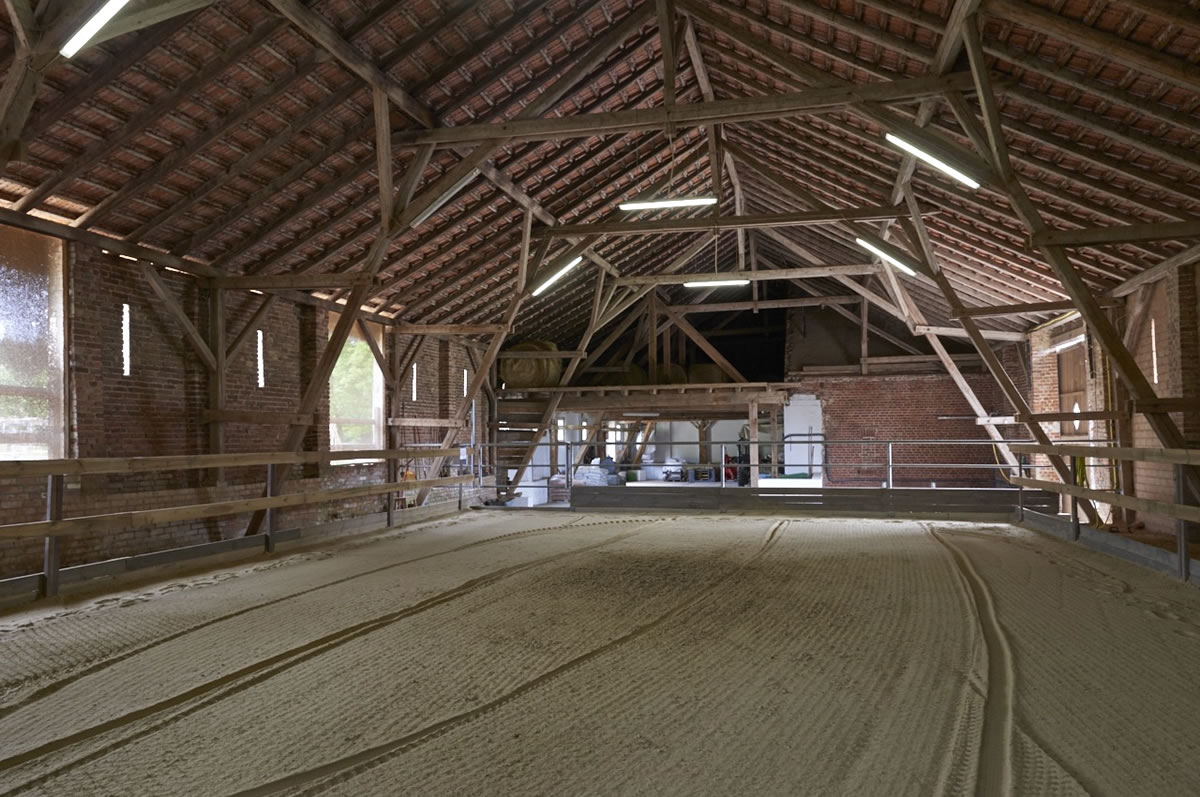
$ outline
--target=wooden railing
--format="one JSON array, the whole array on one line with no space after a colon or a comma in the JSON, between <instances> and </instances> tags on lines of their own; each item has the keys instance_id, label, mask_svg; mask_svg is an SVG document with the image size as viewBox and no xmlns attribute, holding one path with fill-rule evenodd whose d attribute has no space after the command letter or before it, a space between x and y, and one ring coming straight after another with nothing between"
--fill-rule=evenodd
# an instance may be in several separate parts
<instances>
[{"instance_id":1,"label":"wooden railing","mask_svg":"<svg viewBox=\"0 0 1200 797\"><path fill-rule=\"evenodd\" d=\"M1186 481L1184 468L1200 464L1200 450L1135 448L1063 444L1056 445L1015 444L1010 447L1015 453L1071 456L1077 458L1089 458L1166 464L1173 465L1176 471L1176 502L1150 499L1118 492L1024 477L1012 477L1011 481L1016 485L1054 492L1072 497L1072 519L1073 537L1079 538L1078 499L1087 499L1124 508L1166 516L1176 520L1176 547L1178 559L1178 576L1186 582L1190 574L1190 559L1187 522L1200 523L1200 507L1186 504Z\"/></svg>"},{"instance_id":2,"label":"wooden railing","mask_svg":"<svg viewBox=\"0 0 1200 797\"><path fill-rule=\"evenodd\" d=\"M464 485L474 481L475 475L393 481L353 487L313 490L274 495L275 467L349 460L431 460L460 454L460 448L417 448L307 452L268 452L231 454L9 461L0 461L0 478L47 476L46 513L43 520L0 525L0 539L45 538L42 595L57 594L61 537L90 532L120 532L172 523L260 511L267 511L263 537L266 552L275 550L273 510L378 495L388 495L387 524L393 524L394 494L443 486ZM198 470L266 465L261 497L63 518L62 500L66 475L134 474L178 470Z\"/></svg>"}]
</instances>

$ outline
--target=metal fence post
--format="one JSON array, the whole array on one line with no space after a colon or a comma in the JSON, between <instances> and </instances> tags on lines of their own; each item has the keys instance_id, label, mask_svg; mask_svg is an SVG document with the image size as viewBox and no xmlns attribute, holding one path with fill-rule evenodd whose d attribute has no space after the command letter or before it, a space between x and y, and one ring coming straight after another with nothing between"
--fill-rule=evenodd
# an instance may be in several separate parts
<instances>
[{"instance_id":1,"label":"metal fence post","mask_svg":"<svg viewBox=\"0 0 1200 797\"><path fill-rule=\"evenodd\" d=\"M265 512L264 522L265 536L265 551L271 554L275 549L275 540L274 536L275 528L275 512L274 508L268 508ZM275 496L276 483L275 480L275 467L273 463L266 466L266 495L269 499Z\"/></svg>"},{"instance_id":2,"label":"metal fence post","mask_svg":"<svg viewBox=\"0 0 1200 797\"><path fill-rule=\"evenodd\" d=\"M726 449L723 444L721 447L721 460L720 464L721 482L721 487L724 488L726 479L726 470L725 466L726 462Z\"/></svg>"},{"instance_id":3,"label":"metal fence post","mask_svg":"<svg viewBox=\"0 0 1200 797\"><path fill-rule=\"evenodd\" d=\"M1079 500L1077 496L1072 494L1070 504L1072 518L1071 519L1072 539L1078 541L1081 535L1079 516L1079 508L1078 504ZM1079 458L1072 456L1071 461L1070 473L1073 487L1078 487L1078 472Z\"/></svg>"},{"instance_id":4,"label":"metal fence post","mask_svg":"<svg viewBox=\"0 0 1200 797\"><path fill-rule=\"evenodd\" d=\"M565 470L566 478L565 480L568 491L572 485L572 470L574 466L573 451L572 443L569 441L566 442L566 453Z\"/></svg>"},{"instance_id":5,"label":"metal fence post","mask_svg":"<svg viewBox=\"0 0 1200 797\"><path fill-rule=\"evenodd\" d=\"M887 460L886 464L887 472L886 476L887 480L887 488L890 489L894 487L893 474L893 444L890 440L887 444Z\"/></svg>"},{"instance_id":6,"label":"metal fence post","mask_svg":"<svg viewBox=\"0 0 1200 797\"><path fill-rule=\"evenodd\" d=\"M59 590L60 538L52 535L45 537L42 588L42 597L52 597L57 595ZM61 473L47 477L45 520L49 522L61 520L64 478Z\"/></svg>"},{"instance_id":7,"label":"metal fence post","mask_svg":"<svg viewBox=\"0 0 1200 797\"><path fill-rule=\"evenodd\" d=\"M1176 523L1178 570L1179 578L1186 583L1190 577L1190 556L1188 522L1177 518ZM1175 467L1176 485L1176 503L1183 506L1187 500L1187 494L1185 466L1181 464Z\"/></svg>"}]
</instances>

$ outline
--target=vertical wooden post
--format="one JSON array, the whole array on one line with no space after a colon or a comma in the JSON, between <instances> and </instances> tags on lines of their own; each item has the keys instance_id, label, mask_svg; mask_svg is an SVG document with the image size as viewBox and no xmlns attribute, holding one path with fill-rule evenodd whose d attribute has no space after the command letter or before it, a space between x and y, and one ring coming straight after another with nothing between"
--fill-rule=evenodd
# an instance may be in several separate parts
<instances>
[{"instance_id":1,"label":"vertical wooden post","mask_svg":"<svg viewBox=\"0 0 1200 797\"><path fill-rule=\"evenodd\" d=\"M658 351L657 300L655 291L651 291L648 298L647 311L648 336L649 344L648 354L649 358L648 371L648 380L650 384L659 384L658 373Z\"/></svg>"},{"instance_id":2,"label":"vertical wooden post","mask_svg":"<svg viewBox=\"0 0 1200 797\"><path fill-rule=\"evenodd\" d=\"M1182 519L1176 519L1176 542L1179 578L1186 583L1190 577L1189 523ZM1188 503L1187 476L1184 465L1176 465L1175 470L1176 492L1176 503L1183 505Z\"/></svg>"},{"instance_id":3,"label":"vertical wooden post","mask_svg":"<svg viewBox=\"0 0 1200 797\"><path fill-rule=\"evenodd\" d=\"M1081 535L1079 512L1079 498L1071 495L1070 502L1072 540L1078 540ZM1079 486L1078 470L1081 458L1072 456L1070 460L1070 476L1072 486Z\"/></svg>"},{"instance_id":4,"label":"vertical wooden post","mask_svg":"<svg viewBox=\"0 0 1200 797\"><path fill-rule=\"evenodd\" d=\"M770 417L770 434L771 442L770 446L771 454L771 466L770 473L772 477L779 475L779 453L781 449L779 437L778 407L772 407Z\"/></svg>"},{"instance_id":5,"label":"vertical wooden post","mask_svg":"<svg viewBox=\"0 0 1200 797\"><path fill-rule=\"evenodd\" d=\"M663 353L663 371L664 381L670 381L672 358L671 333L671 328L668 324L664 329L662 337Z\"/></svg>"},{"instance_id":6,"label":"vertical wooden post","mask_svg":"<svg viewBox=\"0 0 1200 797\"><path fill-rule=\"evenodd\" d=\"M860 303L860 325L861 329L860 354L861 373L865 376L868 372L868 302L864 297Z\"/></svg>"},{"instance_id":7,"label":"vertical wooden post","mask_svg":"<svg viewBox=\"0 0 1200 797\"><path fill-rule=\"evenodd\" d=\"M758 440L759 434L758 413L759 409L757 401L749 401L749 448L750 486L755 488L759 487L759 445Z\"/></svg>"},{"instance_id":8,"label":"vertical wooden post","mask_svg":"<svg viewBox=\"0 0 1200 797\"><path fill-rule=\"evenodd\" d=\"M547 437L550 444L549 453L549 468L551 477L557 474L559 462L559 444L557 423L557 419L553 414L547 427Z\"/></svg>"},{"instance_id":9,"label":"vertical wooden post","mask_svg":"<svg viewBox=\"0 0 1200 797\"><path fill-rule=\"evenodd\" d=\"M209 454L224 454L224 424L220 417L225 407L226 383L226 362L227 356L224 291L213 279L208 281L210 317L209 346L216 364L210 372L208 404L210 409L214 414L209 423ZM216 485L224 484L224 469L213 469L212 479Z\"/></svg>"},{"instance_id":10,"label":"vertical wooden post","mask_svg":"<svg viewBox=\"0 0 1200 797\"><path fill-rule=\"evenodd\" d=\"M270 508L265 511L264 521L265 537L265 551L272 554L275 550L275 540L274 536L276 521L276 509ZM265 493L266 497L273 497L277 494L275 464L267 464L266 469L266 486Z\"/></svg>"},{"instance_id":11,"label":"vertical wooden post","mask_svg":"<svg viewBox=\"0 0 1200 797\"><path fill-rule=\"evenodd\" d=\"M59 585L60 553L60 536L46 536L44 544L44 556L42 586L42 597L52 597L58 595ZM64 479L62 474L49 475L47 479L45 520L49 522L62 520L62 510Z\"/></svg>"}]
</instances>

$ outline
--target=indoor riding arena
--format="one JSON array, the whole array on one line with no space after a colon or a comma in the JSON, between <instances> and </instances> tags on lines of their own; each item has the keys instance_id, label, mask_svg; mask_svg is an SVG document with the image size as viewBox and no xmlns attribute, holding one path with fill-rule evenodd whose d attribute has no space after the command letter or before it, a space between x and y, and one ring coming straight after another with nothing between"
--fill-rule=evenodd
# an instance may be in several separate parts
<instances>
[{"instance_id":1,"label":"indoor riding arena","mask_svg":"<svg viewBox=\"0 0 1200 797\"><path fill-rule=\"evenodd\" d=\"M0 38L0 796L771 795L1191 797L1200 788L1200 0L3 0Z\"/></svg>"}]
</instances>

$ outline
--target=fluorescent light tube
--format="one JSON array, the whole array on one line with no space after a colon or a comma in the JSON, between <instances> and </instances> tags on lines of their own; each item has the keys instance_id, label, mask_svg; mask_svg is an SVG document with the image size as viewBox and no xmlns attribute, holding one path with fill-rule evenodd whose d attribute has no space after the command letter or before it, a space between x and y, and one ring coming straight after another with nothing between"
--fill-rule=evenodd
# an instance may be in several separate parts
<instances>
[{"instance_id":1,"label":"fluorescent light tube","mask_svg":"<svg viewBox=\"0 0 1200 797\"><path fill-rule=\"evenodd\" d=\"M720 287L729 286L743 286L749 284L750 280L746 279L731 279L727 280L699 281L687 282L683 283L683 287L692 288Z\"/></svg>"},{"instance_id":2,"label":"fluorescent light tube","mask_svg":"<svg viewBox=\"0 0 1200 797\"><path fill-rule=\"evenodd\" d=\"M980 183L936 157L927 153L889 131L885 137L887 141L921 160L963 184L974 190L980 188Z\"/></svg>"},{"instance_id":3,"label":"fluorescent light tube","mask_svg":"<svg viewBox=\"0 0 1200 797\"><path fill-rule=\"evenodd\" d=\"M1048 351L1055 353L1059 353L1067 349L1085 342L1086 338L1084 333L1062 341L1050 347Z\"/></svg>"},{"instance_id":4,"label":"fluorescent light tube","mask_svg":"<svg viewBox=\"0 0 1200 797\"><path fill-rule=\"evenodd\" d=\"M861 238L856 238L856 243L861 247L889 263L908 276L916 276L916 272L909 266L893 256L876 246Z\"/></svg>"},{"instance_id":5,"label":"fluorescent light tube","mask_svg":"<svg viewBox=\"0 0 1200 797\"><path fill-rule=\"evenodd\" d=\"M91 40L128 2L128 0L108 0L65 44L59 52L65 57L70 59Z\"/></svg>"},{"instance_id":6,"label":"fluorescent light tube","mask_svg":"<svg viewBox=\"0 0 1200 797\"><path fill-rule=\"evenodd\" d=\"M577 257L553 275L532 292L532 296L536 297L538 296L583 260L583 257Z\"/></svg>"},{"instance_id":7,"label":"fluorescent light tube","mask_svg":"<svg viewBox=\"0 0 1200 797\"><path fill-rule=\"evenodd\" d=\"M623 417L660 417L660 412L622 412Z\"/></svg>"},{"instance_id":8,"label":"fluorescent light tube","mask_svg":"<svg viewBox=\"0 0 1200 797\"><path fill-rule=\"evenodd\" d=\"M717 200L713 197L696 197L692 198L683 198L627 202L619 204L619 209L623 211L650 210L654 209L688 207L714 205Z\"/></svg>"}]
</instances>

